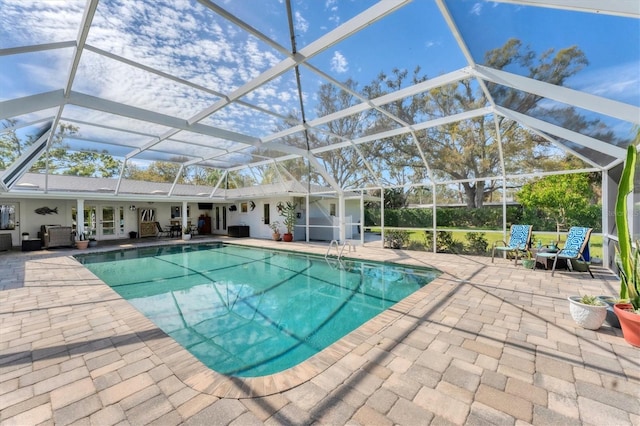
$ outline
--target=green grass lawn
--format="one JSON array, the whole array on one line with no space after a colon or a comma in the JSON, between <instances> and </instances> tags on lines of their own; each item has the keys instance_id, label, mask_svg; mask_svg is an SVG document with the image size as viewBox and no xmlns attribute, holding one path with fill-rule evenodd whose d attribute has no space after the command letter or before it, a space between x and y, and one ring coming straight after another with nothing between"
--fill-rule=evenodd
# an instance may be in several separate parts
<instances>
[{"instance_id":1,"label":"green grass lawn","mask_svg":"<svg viewBox=\"0 0 640 426\"><path fill-rule=\"evenodd\" d=\"M539 240L543 245L547 245L557 240L557 233L553 232L533 232L533 244L535 248ZM501 231L479 230L474 232L483 233L488 244L487 255L491 255L491 248L494 242L499 242L503 240L503 236ZM597 257L602 258L602 236L592 234L590 240L590 253L591 257ZM468 230L456 230L446 229L451 232L454 240L467 244L466 235ZM424 231L409 231L411 241L425 243L425 236ZM567 233L561 233L558 245L562 248ZM371 228L371 232L380 232L381 228ZM508 234L506 238L508 239Z\"/></svg>"}]
</instances>

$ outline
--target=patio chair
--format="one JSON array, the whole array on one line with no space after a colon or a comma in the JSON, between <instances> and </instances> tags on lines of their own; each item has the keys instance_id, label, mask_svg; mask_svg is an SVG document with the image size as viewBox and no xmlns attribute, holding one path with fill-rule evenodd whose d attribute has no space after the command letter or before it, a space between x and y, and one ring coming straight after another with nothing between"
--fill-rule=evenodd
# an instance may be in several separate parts
<instances>
[{"instance_id":1,"label":"patio chair","mask_svg":"<svg viewBox=\"0 0 640 426\"><path fill-rule=\"evenodd\" d=\"M565 246L561 249L554 253L550 252L540 252L536 253L536 266L539 258L543 259L540 263L546 264L547 259L554 258L551 274L553 277L558 259L566 259L567 267L571 271L571 260L578 260L584 263L586 271L594 278L594 276L589 266L588 246L592 228L580 227L571 227L567 236Z\"/></svg>"},{"instance_id":2,"label":"patio chair","mask_svg":"<svg viewBox=\"0 0 640 426\"><path fill-rule=\"evenodd\" d=\"M172 236L172 231L169 229L163 229L159 222L155 222L157 229L158 233L157 231L156 237L159 238L165 236L163 237L167 237Z\"/></svg>"},{"instance_id":3,"label":"patio chair","mask_svg":"<svg viewBox=\"0 0 640 426\"><path fill-rule=\"evenodd\" d=\"M507 253L513 253L515 256L515 263L516 265L521 254L528 252L531 246L532 229L532 225L512 225L510 231L510 236L508 245L505 241L494 242L492 250L492 262L493 264L496 251ZM499 246L500 242L503 246Z\"/></svg>"}]
</instances>

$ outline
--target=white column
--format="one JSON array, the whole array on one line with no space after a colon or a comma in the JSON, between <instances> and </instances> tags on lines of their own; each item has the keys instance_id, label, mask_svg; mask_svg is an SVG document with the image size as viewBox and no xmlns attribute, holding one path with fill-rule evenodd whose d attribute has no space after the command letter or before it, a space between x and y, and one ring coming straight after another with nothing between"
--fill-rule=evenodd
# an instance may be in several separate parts
<instances>
[{"instance_id":1,"label":"white column","mask_svg":"<svg viewBox=\"0 0 640 426\"><path fill-rule=\"evenodd\" d=\"M76 238L78 238L84 231L84 224L85 220L84 215L84 199L77 199L77 203L76 210L77 208L76 219L76 232L77 234Z\"/></svg>"},{"instance_id":2,"label":"white column","mask_svg":"<svg viewBox=\"0 0 640 426\"><path fill-rule=\"evenodd\" d=\"M341 191L338 196L339 206L338 205L339 213L339 234L340 242L343 243L346 241L345 218L345 200L344 195Z\"/></svg>"},{"instance_id":3,"label":"white column","mask_svg":"<svg viewBox=\"0 0 640 426\"><path fill-rule=\"evenodd\" d=\"M310 219L309 221L310 215L310 198L308 192L305 198L305 222L306 236L306 240L307 244L310 240L310 236L309 238L310 233L310 229L309 225Z\"/></svg>"},{"instance_id":4,"label":"white column","mask_svg":"<svg viewBox=\"0 0 640 426\"><path fill-rule=\"evenodd\" d=\"M360 195L360 221L359 219L360 225L360 233L361 245L363 245L363 247L365 242L364 231L365 222L364 209L364 192L365 191L361 190Z\"/></svg>"},{"instance_id":5,"label":"white column","mask_svg":"<svg viewBox=\"0 0 640 426\"><path fill-rule=\"evenodd\" d=\"M188 208L188 202L183 200L182 205L182 212L181 217L182 215L182 221L181 232L187 227L188 217L188 211L187 206Z\"/></svg>"}]
</instances>

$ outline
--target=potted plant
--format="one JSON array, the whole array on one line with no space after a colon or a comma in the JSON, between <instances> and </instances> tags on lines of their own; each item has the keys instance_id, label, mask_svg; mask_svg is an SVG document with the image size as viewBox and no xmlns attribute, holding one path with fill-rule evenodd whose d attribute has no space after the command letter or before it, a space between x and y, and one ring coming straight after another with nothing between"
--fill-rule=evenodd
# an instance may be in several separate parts
<instances>
[{"instance_id":1,"label":"potted plant","mask_svg":"<svg viewBox=\"0 0 640 426\"><path fill-rule=\"evenodd\" d=\"M190 227L186 226L183 229L182 235L182 239L186 241L186 240L190 240L192 236Z\"/></svg>"},{"instance_id":2,"label":"potted plant","mask_svg":"<svg viewBox=\"0 0 640 426\"><path fill-rule=\"evenodd\" d=\"M532 256L531 251L527 250L526 252L525 250L525 257L522 258L522 264L524 268L530 269L534 269L535 263L535 259L532 258Z\"/></svg>"},{"instance_id":3,"label":"potted plant","mask_svg":"<svg viewBox=\"0 0 640 426\"><path fill-rule=\"evenodd\" d=\"M272 231L272 237L274 241L279 241L281 237L280 238L280 233L279 228L280 224L278 221L274 221L269 224L269 226Z\"/></svg>"},{"instance_id":4,"label":"potted plant","mask_svg":"<svg viewBox=\"0 0 640 426\"><path fill-rule=\"evenodd\" d=\"M632 248L632 241L628 223L627 200L628 196L633 193L637 153L636 148L633 144L628 147L625 164L619 185L615 211L616 223L618 232L619 252L618 263L620 278L620 299L628 300L628 303L619 303L614 305L614 311L619 319L624 339L631 345L640 347L640 241L637 241L635 249Z\"/></svg>"},{"instance_id":5,"label":"potted plant","mask_svg":"<svg viewBox=\"0 0 640 426\"><path fill-rule=\"evenodd\" d=\"M282 235L285 242L289 242L293 240L293 228L296 222L296 204L288 201L285 205L282 202L278 203L278 208L280 215L284 217L283 223L286 228L286 233Z\"/></svg>"},{"instance_id":6,"label":"potted plant","mask_svg":"<svg viewBox=\"0 0 640 426\"><path fill-rule=\"evenodd\" d=\"M97 245L97 241L94 237L90 237L89 239L88 237L88 246L91 247L96 247Z\"/></svg>"},{"instance_id":7,"label":"potted plant","mask_svg":"<svg viewBox=\"0 0 640 426\"><path fill-rule=\"evenodd\" d=\"M607 311L607 305L595 296L586 295L582 296L569 296L568 299L570 303L570 313L575 322L580 326L587 329L595 330L601 327L605 320Z\"/></svg>"},{"instance_id":8,"label":"potted plant","mask_svg":"<svg viewBox=\"0 0 640 426\"><path fill-rule=\"evenodd\" d=\"M85 239L85 237L84 233L79 233L78 238L78 239L76 242L76 247L79 249L87 249L89 242L89 241Z\"/></svg>"}]
</instances>

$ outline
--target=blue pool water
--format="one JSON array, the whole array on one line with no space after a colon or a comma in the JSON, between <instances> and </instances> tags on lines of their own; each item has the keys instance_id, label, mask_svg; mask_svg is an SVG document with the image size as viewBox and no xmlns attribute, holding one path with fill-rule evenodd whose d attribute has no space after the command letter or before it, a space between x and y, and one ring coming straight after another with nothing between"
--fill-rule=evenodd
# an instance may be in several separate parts
<instances>
[{"instance_id":1,"label":"blue pool water","mask_svg":"<svg viewBox=\"0 0 640 426\"><path fill-rule=\"evenodd\" d=\"M296 365L328 346L373 317L433 280L439 274L437 270L369 262L326 260L322 257L220 244L205 244L147 248L77 256L79 261L210 368L220 373L242 377L256 377L275 373Z\"/></svg>"}]
</instances>

